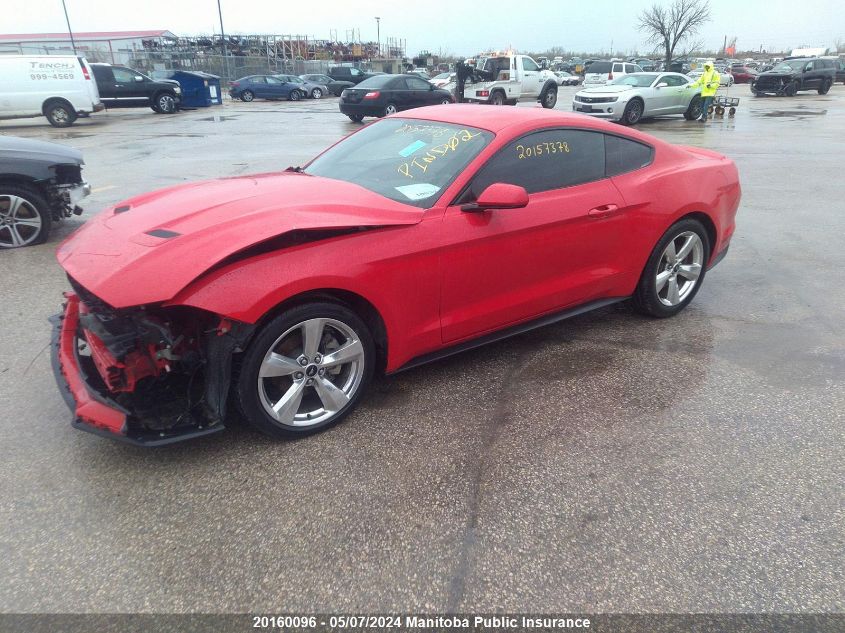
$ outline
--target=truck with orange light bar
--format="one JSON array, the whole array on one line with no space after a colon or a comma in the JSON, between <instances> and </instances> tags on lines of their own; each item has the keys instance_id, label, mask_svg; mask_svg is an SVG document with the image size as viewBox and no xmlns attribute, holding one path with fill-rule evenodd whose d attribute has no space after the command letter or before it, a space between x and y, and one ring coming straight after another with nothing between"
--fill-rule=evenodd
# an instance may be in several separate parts
<instances>
[{"instance_id":1,"label":"truck with orange light bar","mask_svg":"<svg viewBox=\"0 0 845 633\"><path fill-rule=\"evenodd\" d=\"M544 108L554 108L557 101L558 82L552 71L543 69L530 56L517 54L509 51L504 53L491 53L479 56L471 63L458 63L457 68L457 81L456 96L459 101L484 103L492 105L514 105L519 101L539 101Z\"/></svg>"}]
</instances>

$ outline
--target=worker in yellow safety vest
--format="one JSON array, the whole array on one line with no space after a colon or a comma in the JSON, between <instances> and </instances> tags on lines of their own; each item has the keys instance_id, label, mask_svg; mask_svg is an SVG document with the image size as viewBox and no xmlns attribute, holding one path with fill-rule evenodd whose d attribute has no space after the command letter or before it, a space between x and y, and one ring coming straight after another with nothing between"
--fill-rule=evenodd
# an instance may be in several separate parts
<instances>
[{"instance_id":1,"label":"worker in yellow safety vest","mask_svg":"<svg viewBox=\"0 0 845 633\"><path fill-rule=\"evenodd\" d=\"M714 68L713 63L708 61L704 65L704 71L697 81L693 82L690 87L702 86L701 94L703 101L701 114L697 120L703 121L707 121L709 107L711 106L714 97L720 84L720 75Z\"/></svg>"}]
</instances>

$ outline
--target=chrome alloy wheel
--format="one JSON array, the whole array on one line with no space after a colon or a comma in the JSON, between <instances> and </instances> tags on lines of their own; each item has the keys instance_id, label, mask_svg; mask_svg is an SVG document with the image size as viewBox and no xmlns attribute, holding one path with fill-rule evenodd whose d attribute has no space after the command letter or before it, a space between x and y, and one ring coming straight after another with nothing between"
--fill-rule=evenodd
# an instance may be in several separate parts
<instances>
[{"instance_id":1,"label":"chrome alloy wheel","mask_svg":"<svg viewBox=\"0 0 845 633\"><path fill-rule=\"evenodd\" d=\"M352 328L338 320L327 318L314 318L302 322L290 328L277 338L265 355L258 373L258 391L261 403L268 415L282 425L303 427L315 425L330 419L344 408L356 393L365 374L364 349L360 337Z\"/></svg>"},{"instance_id":2,"label":"chrome alloy wheel","mask_svg":"<svg viewBox=\"0 0 845 633\"><path fill-rule=\"evenodd\" d=\"M13 195L0 193L0 248L14 248L29 245L37 239L41 231L42 225L41 217L33 205L24 198Z\"/></svg>"},{"instance_id":3,"label":"chrome alloy wheel","mask_svg":"<svg viewBox=\"0 0 845 633\"><path fill-rule=\"evenodd\" d=\"M701 239L695 232L685 231L671 240L665 249L658 264L655 287L658 297L662 304L671 307L676 306L686 299L695 287L701 274L704 263L704 247Z\"/></svg>"}]
</instances>

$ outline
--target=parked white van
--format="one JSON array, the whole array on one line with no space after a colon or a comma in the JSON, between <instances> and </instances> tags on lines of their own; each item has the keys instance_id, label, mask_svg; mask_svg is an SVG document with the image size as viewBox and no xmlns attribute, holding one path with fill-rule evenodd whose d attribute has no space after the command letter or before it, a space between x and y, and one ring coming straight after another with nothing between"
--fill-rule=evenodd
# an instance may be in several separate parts
<instances>
[{"instance_id":1,"label":"parked white van","mask_svg":"<svg viewBox=\"0 0 845 633\"><path fill-rule=\"evenodd\" d=\"M607 84L613 80L634 72L642 72L642 68L636 64L613 60L609 61L598 60L588 66L585 72L583 84L585 87L594 86L599 86Z\"/></svg>"},{"instance_id":2,"label":"parked white van","mask_svg":"<svg viewBox=\"0 0 845 633\"><path fill-rule=\"evenodd\" d=\"M84 57L54 55L28 56L0 54L0 119L7 119L45 116L54 127L68 127L80 116L85 116L104 109L91 69Z\"/></svg>"}]
</instances>

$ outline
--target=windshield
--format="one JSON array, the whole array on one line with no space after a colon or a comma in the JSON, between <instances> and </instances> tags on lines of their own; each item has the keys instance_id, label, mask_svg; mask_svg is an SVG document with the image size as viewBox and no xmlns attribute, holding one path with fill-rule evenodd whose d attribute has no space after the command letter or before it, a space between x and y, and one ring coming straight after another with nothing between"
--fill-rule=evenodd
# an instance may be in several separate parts
<instances>
[{"instance_id":1,"label":"windshield","mask_svg":"<svg viewBox=\"0 0 845 633\"><path fill-rule=\"evenodd\" d=\"M807 60L803 59L796 59L794 60L789 60L781 62L772 69L775 71L785 71L789 72L794 71L799 71L803 69L807 62Z\"/></svg>"},{"instance_id":2,"label":"windshield","mask_svg":"<svg viewBox=\"0 0 845 633\"><path fill-rule=\"evenodd\" d=\"M631 74L620 77L609 82L610 85L625 85L637 87L649 87L658 76L655 74L641 74Z\"/></svg>"},{"instance_id":3,"label":"windshield","mask_svg":"<svg viewBox=\"0 0 845 633\"><path fill-rule=\"evenodd\" d=\"M439 195L455 178L495 137L491 132L470 127L425 120L392 118L379 121L348 137L312 161L303 171L309 174L354 183L392 200L424 208L430 207L437 199Z\"/></svg>"}]
</instances>

